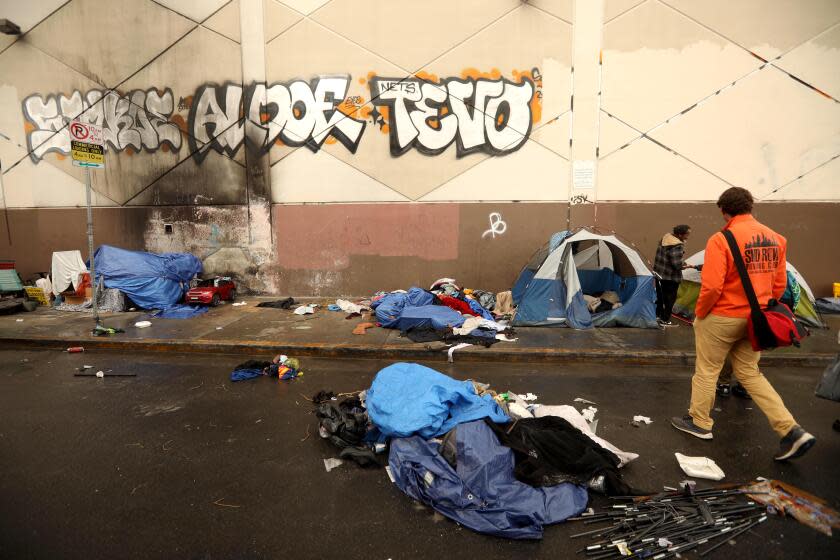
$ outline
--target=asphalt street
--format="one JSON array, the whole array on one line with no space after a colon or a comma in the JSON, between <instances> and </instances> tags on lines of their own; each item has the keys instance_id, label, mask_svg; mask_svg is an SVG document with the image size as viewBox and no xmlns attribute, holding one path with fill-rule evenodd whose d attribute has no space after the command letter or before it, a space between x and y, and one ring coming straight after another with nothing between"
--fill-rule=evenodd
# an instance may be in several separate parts
<instances>
[{"instance_id":1,"label":"asphalt street","mask_svg":"<svg viewBox=\"0 0 840 560\"><path fill-rule=\"evenodd\" d=\"M228 379L232 367L247 357L166 354L132 355L105 351L70 354L50 350L28 351L0 350L0 558L132 559L323 558L574 558L582 542L568 538L581 527L572 522L548 527L541 542L511 541L474 534L411 500L391 484L384 470L366 470L348 464L326 473L322 459L337 456L336 450L319 438L308 397L322 388L342 393L366 388L385 361L303 359L304 377L288 383L266 378L233 384ZM778 478L824 498L835 508L840 508L840 434L830 426L840 415L840 404L812 396L820 369L765 370L799 422L819 439L817 445L800 461L780 465L771 459L779 443L755 404L732 397L717 402L715 440L701 441L672 430L666 419L686 411L691 369L590 363L578 366L463 362L428 364L453 377L489 382L495 389L536 393L543 404L570 404L578 396L598 403L598 435L641 457L624 469L625 480L637 487L656 491L686 478L677 465L673 452L712 457L726 473L725 482L747 481L759 476ZM791 519L774 518L715 552L710 558L840 558L840 537L829 538ZM110 373L137 374L132 377L73 377L83 363ZM630 426L634 414L652 417L652 425ZM591 505L598 507L610 502L597 496Z\"/></svg>"}]
</instances>

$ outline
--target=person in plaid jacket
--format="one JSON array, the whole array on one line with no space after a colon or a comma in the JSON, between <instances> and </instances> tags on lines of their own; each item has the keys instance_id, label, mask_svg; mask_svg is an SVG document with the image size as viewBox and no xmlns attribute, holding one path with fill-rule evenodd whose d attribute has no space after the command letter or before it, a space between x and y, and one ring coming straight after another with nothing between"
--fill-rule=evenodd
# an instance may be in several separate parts
<instances>
[{"instance_id":1,"label":"person in plaid jacket","mask_svg":"<svg viewBox=\"0 0 840 560\"><path fill-rule=\"evenodd\" d=\"M657 290L657 310L658 320L661 325L669 326L673 324L671 320L672 309L677 297L677 293L682 277L682 270L687 267L684 262L684 244L691 232L690 226L684 224L673 227L673 233L664 234L657 248L654 264L654 272L658 275Z\"/></svg>"}]
</instances>

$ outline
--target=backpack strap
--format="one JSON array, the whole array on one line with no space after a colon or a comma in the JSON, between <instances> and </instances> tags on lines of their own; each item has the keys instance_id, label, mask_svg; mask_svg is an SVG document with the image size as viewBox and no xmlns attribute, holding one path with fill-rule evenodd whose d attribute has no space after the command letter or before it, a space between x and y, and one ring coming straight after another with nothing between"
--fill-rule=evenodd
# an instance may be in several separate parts
<instances>
[{"instance_id":1,"label":"backpack strap","mask_svg":"<svg viewBox=\"0 0 840 560\"><path fill-rule=\"evenodd\" d=\"M738 245L732 232L725 228L722 232L728 243L730 251L733 257L734 263L740 278L753 315L761 314L761 308L750 279Z\"/></svg>"}]
</instances>

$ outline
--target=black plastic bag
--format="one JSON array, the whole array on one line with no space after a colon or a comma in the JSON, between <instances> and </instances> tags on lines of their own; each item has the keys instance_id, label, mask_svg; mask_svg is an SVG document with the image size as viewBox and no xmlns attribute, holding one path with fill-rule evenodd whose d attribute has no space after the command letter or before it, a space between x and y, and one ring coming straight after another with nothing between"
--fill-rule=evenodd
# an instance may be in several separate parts
<instances>
[{"instance_id":1,"label":"black plastic bag","mask_svg":"<svg viewBox=\"0 0 840 560\"><path fill-rule=\"evenodd\" d=\"M816 388L815 394L819 397L840 402L840 354L838 354L833 361L825 370Z\"/></svg>"}]
</instances>

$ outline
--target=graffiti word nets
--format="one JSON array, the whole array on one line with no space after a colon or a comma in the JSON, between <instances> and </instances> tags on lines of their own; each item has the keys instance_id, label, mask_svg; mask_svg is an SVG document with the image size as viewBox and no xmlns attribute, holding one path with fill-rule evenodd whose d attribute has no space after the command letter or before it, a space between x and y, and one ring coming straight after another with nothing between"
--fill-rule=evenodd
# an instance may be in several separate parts
<instances>
[{"instance_id":1,"label":"graffiti word nets","mask_svg":"<svg viewBox=\"0 0 840 560\"><path fill-rule=\"evenodd\" d=\"M70 137L66 130L62 130L69 121L78 117L81 121L102 127L105 143L117 151L132 148L137 151L144 149L152 152L165 144L174 151L181 148L181 133L177 126L168 120L174 109L172 91L168 89L161 93L154 89L144 90L134 90L122 96L112 91L90 90L84 95L77 90L69 97L62 95L48 95L45 99L38 94L27 97L23 103L24 116L35 126L28 136L28 145L31 159L37 163L48 152L58 152L67 155L70 151Z\"/></svg>"}]
</instances>

